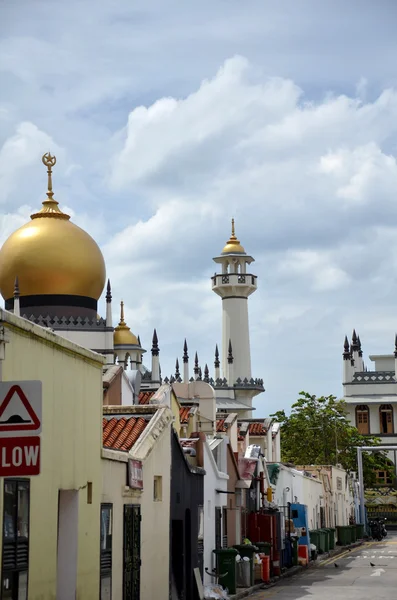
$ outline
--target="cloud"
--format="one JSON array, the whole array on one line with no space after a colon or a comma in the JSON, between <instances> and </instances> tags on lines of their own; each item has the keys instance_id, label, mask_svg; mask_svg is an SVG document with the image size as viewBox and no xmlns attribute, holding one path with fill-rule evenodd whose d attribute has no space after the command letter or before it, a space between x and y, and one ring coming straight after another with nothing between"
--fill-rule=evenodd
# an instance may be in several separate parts
<instances>
[{"instance_id":1,"label":"cloud","mask_svg":"<svg viewBox=\"0 0 397 600\"><path fill-rule=\"evenodd\" d=\"M371 2L360 3L360 21L354 3L336 7L334 2L277 5L254 0L248 12L243 4L218 4L205 0L199 3L121 2L114 6L103 1L71 2L48 9L47 0L7 4L5 33L0 39L2 100L0 107L1 239L22 223L44 198L46 178L40 155L50 149L58 158L54 179L55 196L63 208L102 245L113 287L115 319L118 315L118 300L124 298L128 323L149 350L154 326L159 334L163 375L171 372L187 336L191 357L197 348L201 362L212 363L215 343L221 341L221 300L211 292L211 276L216 268L210 259L219 253L230 233L230 217L235 216L238 236L256 261L251 268L258 277L258 291L249 299L253 374L264 378L267 392L257 405L262 415L281 405L288 406L302 387L318 393L340 393L340 353L344 335L355 325L367 350L374 351L393 350L394 333L387 330L395 315L397 253L396 174L397 83L393 58L397 48L394 5L380 12Z\"/></svg>"}]
</instances>

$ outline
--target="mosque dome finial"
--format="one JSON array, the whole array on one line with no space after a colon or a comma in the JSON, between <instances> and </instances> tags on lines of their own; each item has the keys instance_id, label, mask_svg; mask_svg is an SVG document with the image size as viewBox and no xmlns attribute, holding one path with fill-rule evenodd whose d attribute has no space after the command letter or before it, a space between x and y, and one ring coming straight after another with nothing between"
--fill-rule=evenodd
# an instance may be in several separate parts
<instances>
[{"instance_id":1,"label":"mosque dome finial","mask_svg":"<svg viewBox=\"0 0 397 600\"><path fill-rule=\"evenodd\" d=\"M231 235L225 246L222 251L222 254L245 254L245 250L237 238L235 234L235 225L234 218L232 218L232 224Z\"/></svg>"}]
</instances>

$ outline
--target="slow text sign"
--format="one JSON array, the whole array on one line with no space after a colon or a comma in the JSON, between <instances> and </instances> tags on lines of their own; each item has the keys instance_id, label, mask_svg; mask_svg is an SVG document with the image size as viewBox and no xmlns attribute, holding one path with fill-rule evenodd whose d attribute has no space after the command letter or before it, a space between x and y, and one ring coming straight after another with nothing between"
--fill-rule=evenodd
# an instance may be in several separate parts
<instances>
[{"instance_id":1,"label":"slow text sign","mask_svg":"<svg viewBox=\"0 0 397 600\"><path fill-rule=\"evenodd\" d=\"M0 477L18 477L40 475L40 436L32 437L10 438L0 438Z\"/></svg>"}]
</instances>

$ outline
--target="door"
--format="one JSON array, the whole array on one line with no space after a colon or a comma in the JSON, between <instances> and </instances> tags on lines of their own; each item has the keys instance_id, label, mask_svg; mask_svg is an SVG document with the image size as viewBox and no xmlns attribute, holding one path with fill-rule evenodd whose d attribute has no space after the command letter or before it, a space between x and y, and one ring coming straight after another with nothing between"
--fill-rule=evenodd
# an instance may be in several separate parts
<instances>
[{"instance_id":1,"label":"door","mask_svg":"<svg viewBox=\"0 0 397 600\"><path fill-rule=\"evenodd\" d=\"M124 505L124 532L123 555L123 600L140 600L140 575L141 559L140 555L141 535L141 510L139 505Z\"/></svg>"}]
</instances>

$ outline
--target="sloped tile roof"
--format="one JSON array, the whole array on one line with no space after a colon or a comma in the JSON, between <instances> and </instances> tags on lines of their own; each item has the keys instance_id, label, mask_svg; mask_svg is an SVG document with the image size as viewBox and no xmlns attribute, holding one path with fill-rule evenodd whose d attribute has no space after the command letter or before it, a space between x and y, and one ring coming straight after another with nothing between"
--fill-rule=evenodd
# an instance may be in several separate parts
<instances>
[{"instance_id":1,"label":"sloped tile roof","mask_svg":"<svg viewBox=\"0 0 397 600\"><path fill-rule=\"evenodd\" d=\"M143 391L139 393L138 402L140 405L149 404L150 404L150 401L155 392L156 391Z\"/></svg>"},{"instance_id":2,"label":"sloped tile roof","mask_svg":"<svg viewBox=\"0 0 397 600\"><path fill-rule=\"evenodd\" d=\"M103 418L103 447L124 451L130 451L146 427L148 423L143 417L132 417L128 418L124 417L117 417L115 416L109 419Z\"/></svg>"},{"instance_id":3,"label":"sloped tile roof","mask_svg":"<svg viewBox=\"0 0 397 600\"><path fill-rule=\"evenodd\" d=\"M218 433L222 433L226 432L226 428L224 425L225 419L218 419L216 423L216 430Z\"/></svg>"},{"instance_id":4,"label":"sloped tile roof","mask_svg":"<svg viewBox=\"0 0 397 600\"><path fill-rule=\"evenodd\" d=\"M193 406L185 406L180 408L180 420L181 424L187 424L188 422L189 417L189 413L192 407Z\"/></svg>"},{"instance_id":5,"label":"sloped tile roof","mask_svg":"<svg viewBox=\"0 0 397 600\"><path fill-rule=\"evenodd\" d=\"M249 424L249 434L255 436L261 436L266 435L267 431L265 427L263 422L255 422Z\"/></svg>"}]
</instances>

